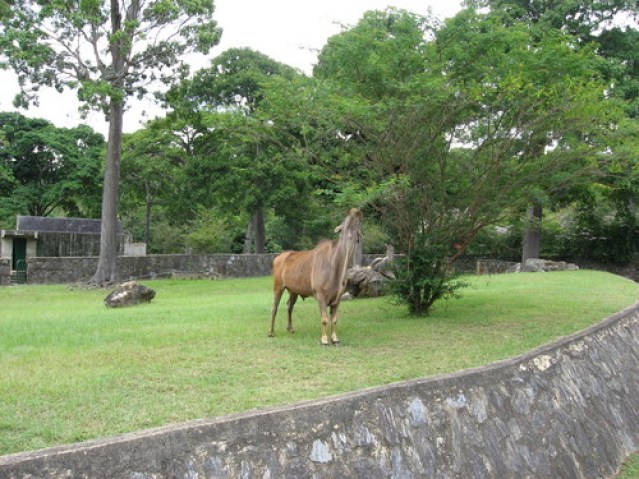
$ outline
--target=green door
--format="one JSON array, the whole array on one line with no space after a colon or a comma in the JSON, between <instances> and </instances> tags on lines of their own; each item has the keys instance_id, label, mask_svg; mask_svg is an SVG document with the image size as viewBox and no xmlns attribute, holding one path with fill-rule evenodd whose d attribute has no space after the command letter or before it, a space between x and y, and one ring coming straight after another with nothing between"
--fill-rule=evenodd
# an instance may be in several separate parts
<instances>
[{"instance_id":1,"label":"green door","mask_svg":"<svg viewBox=\"0 0 639 479\"><path fill-rule=\"evenodd\" d=\"M12 270L23 272L26 272L26 247L27 243L26 238L13 238Z\"/></svg>"}]
</instances>

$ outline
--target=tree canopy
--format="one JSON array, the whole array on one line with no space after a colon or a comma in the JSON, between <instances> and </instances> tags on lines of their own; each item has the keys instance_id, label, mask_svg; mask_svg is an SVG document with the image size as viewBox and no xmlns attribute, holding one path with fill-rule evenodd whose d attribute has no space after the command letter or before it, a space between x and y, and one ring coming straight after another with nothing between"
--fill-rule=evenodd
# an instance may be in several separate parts
<instances>
[{"instance_id":1,"label":"tree canopy","mask_svg":"<svg viewBox=\"0 0 639 479\"><path fill-rule=\"evenodd\" d=\"M0 66L13 69L17 73L21 90L14 103L24 107L37 102L40 88L46 86L62 91L68 88L76 90L85 110L96 108L108 114L109 130L102 199L102 236L99 262L92 283L101 284L113 282L116 277L116 222L122 136L122 124L126 99L131 95L144 96L159 83L169 83L186 77L189 67L182 61L187 52L207 53L219 40L221 32L213 18L214 6L212 0L144 1L98 1L14 1L10 13L2 18L0 41Z\"/></svg>"},{"instance_id":2,"label":"tree canopy","mask_svg":"<svg viewBox=\"0 0 639 479\"><path fill-rule=\"evenodd\" d=\"M418 273L397 282L414 312L426 312L433 302L449 291L441 280L451 271L454 259L463 253L481 229L498 222L510 212L525 205L531 196L567 188L598 171L606 147L606 134L621 116L621 110L605 97L606 84L598 73L600 59L591 47L578 45L574 37L554 29L540 36L523 21L506 20L498 13L480 13L468 8L437 30L434 40L410 43L415 62L410 74L379 76L379 71L400 57L395 49L403 47L398 34L388 34L388 28L398 16L397 10L386 11L387 21L380 20L380 14L365 16L357 26L329 41L321 56L318 71L337 72L331 77L347 91L361 93L375 121L360 126L359 133L367 148L361 167L370 174L367 187L359 178L352 181L365 189L365 202L379 214L397 247L406 254L406 270ZM405 38L426 39L435 26L427 27L427 21L402 13L409 28L401 31ZM374 53L355 62L346 61L362 39L362 31L369 37L363 43L372 44ZM436 263L435 271L422 269L417 265L431 266Z\"/></svg>"},{"instance_id":3,"label":"tree canopy","mask_svg":"<svg viewBox=\"0 0 639 479\"><path fill-rule=\"evenodd\" d=\"M46 120L28 118L18 113L0 113L0 128L4 141L0 147L0 190L3 198L0 207L0 216L5 224L14 220L16 215L48 216L55 212L76 216L95 217L100 211L101 168L105 145L103 137L86 126L71 128L58 128Z\"/></svg>"},{"instance_id":4,"label":"tree canopy","mask_svg":"<svg viewBox=\"0 0 639 479\"><path fill-rule=\"evenodd\" d=\"M123 182L122 199L148 241L156 217L158 238L164 238L161 228L179 227L188 231L179 239L192 250L205 252L233 248L245 238L245 252L310 246L350 206L365 208L367 237L374 237L378 246L391 241L404 258L396 292L414 313L426 313L434 302L455 292L454 262L494 225L513 225L529 204L571 209L569 224L592 225L591 236L626 238L639 229L636 201L637 181L637 28L618 24L619 18L632 19L638 14L636 2L613 0L601 2L521 2L517 0L475 0L453 18L443 21L392 8L366 13L357 24L328 39L310 77L253 50L232 48L212 59L210 65L188 78L176 74L177 81L163 97L169 115L126 138L122 167L128 179ZM148 13L109 38L122 59L134 60L130 34L152 17L169 25L179 16L169 2L159 2ZM128 80L103 90L77 81L82 95L115 99L113 107L128 94L144 93L144 71L133 68L120 78ZM207 25L200 40L216 41L216 30L204 13L209 2L195 2ZM13 172L0 164L0 189L9 189L15 180ZM146 51L163 71L166 44ZM27 62L24 70L47 77L47 69L32 69ZM100 72L99 64L84 63L93 75ZM175 47L173 60L186 51ZM180 44L198 49L203 43Z\"/></svg>"}]
</instances>

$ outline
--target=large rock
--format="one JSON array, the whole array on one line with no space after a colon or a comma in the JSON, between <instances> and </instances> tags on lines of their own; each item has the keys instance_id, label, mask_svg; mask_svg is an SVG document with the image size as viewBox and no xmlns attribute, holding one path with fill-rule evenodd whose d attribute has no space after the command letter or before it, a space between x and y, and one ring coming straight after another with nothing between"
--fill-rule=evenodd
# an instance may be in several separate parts
<instances>
[{"instance_id":1,"label":"large rock","mask_svg":"<svg viewBox=\"0 0 639 479\"><path fill-rule=\"evenodd\" d=\"M347 275L347 291L353 297L376 297L381 295L385 278L382 274L369 267L355 266L348 270Z\"/></svg>"},{"instance_id":2,"label":"large rock","mask_svg":"<svg viewBox=\"0 0 639 479\"><path fill-rule=\"evenodd\" d=\"M156 291L135 281L130 281L120 285L105 298L104 302L106 306L111 308L126 307L149 302L155 297Z\"/></svg>"},{"instance_id":3,"label":"large rock","mask_svg":"<svg viewBox=\"0 0 639 479\"><path fill-rule=\"evenodd\" d=\"M509 262L505 261L488 259L479 259L476 264L476 275L508 273L531 272L544 272L559 271L576 270L580 268L575 264L562 261L554 261L535 258L530 258L526 260L525 264Z\"/></svg>"},{"instance_id":4,"label":"large rock","mask_svg":"<svg viewBox=\"0 0 639 479\"><path fill-rule=\"evenodd\" d=\"M346 290L351 297L377 297L385 294L385 284L388 279L393 279L394 275L388 257L375 259L369 267L358 266L350 267L347 273L347 286Z\"/></svg>"},{"instance_id":5,"label":"large rock","mask_svg":"<svg viewBox=\"0 0 639 479\"><path fill-rule=\"evenodd\" d=\"M525 272L543 272L558 271L575 270L579 269L577 265L569 263L562 261L553 261L535 258L528 258L525 263L522 269Z\"/></svg>"}]
</instances>

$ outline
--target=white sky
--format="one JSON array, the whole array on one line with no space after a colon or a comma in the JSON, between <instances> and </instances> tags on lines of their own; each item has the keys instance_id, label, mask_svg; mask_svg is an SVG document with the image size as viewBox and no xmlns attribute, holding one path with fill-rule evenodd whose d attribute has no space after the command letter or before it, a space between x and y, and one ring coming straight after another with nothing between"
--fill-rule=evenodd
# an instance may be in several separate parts
<instances>
[{"instance_id":1,"label":"white sky","mask_svg":"<svg viewBox=\"0 0 639 479\"><path fill-rule=\"evenodd\" d=\"M231 47L248 47L261 52L278 61L310 73L318 52L325 44L329 37L340 32L343 25L353 26L367 10L382 10L391 6L426 15L431 11L439 18L451 17L461 9L461 0L332 0L303 1L299 0L216 0L216 20L223 30L221 42L210 54L211 59ZM72 127L85 122L106 136L107 125L99 114L93 112L87 120L82 120L77 110L78 105L74 92L60 94L53 90L47 89L40 92L40 106L19 111L26 116L44 118L61 127ZM146 120L156 116L162 116L163 112L150 101L136 102L129 100L130 110L124 116L124 132L131 132L139 129ZM13 111L12 100L18 90L17 79L11 71L0 71L0 82L2 93L0 100L0 111ZM207 59L201 64L196 65L194 69L208 66Z\"/></svg>"}]
</instances>

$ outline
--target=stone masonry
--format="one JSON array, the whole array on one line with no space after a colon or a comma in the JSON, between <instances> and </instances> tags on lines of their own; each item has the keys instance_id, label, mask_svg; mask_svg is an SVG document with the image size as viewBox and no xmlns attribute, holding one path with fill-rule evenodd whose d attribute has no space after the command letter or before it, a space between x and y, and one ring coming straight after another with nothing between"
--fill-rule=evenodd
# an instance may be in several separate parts
<instances>
[{"instance_id":1,"label":"stone masonry","mask_svg":"<svg viewBox=\"0 0 639 479\"><path fill-rule=\"evenodd\" d=\"M8 286L10 283L10 267L11 259L5 258L0 258L0 286Z\"/></svg>"},{"instance_id":2,"label":"stone masonry","mask_svg":"<svg viewBox=\"0 0 639 479\"><path fill-rule=\"evenodd\" d=\"M639 448L639 303L580 333L563 338L521 356L446 376L414 380L324 399L166 427L52 449L0 457L0 477L8 479L27 478L127 478L131 479L184 478L311 478L322 479L355 478L379 479L438 478L605 478L613 476L626 456Z\"/></svg>"}]
</instances>

